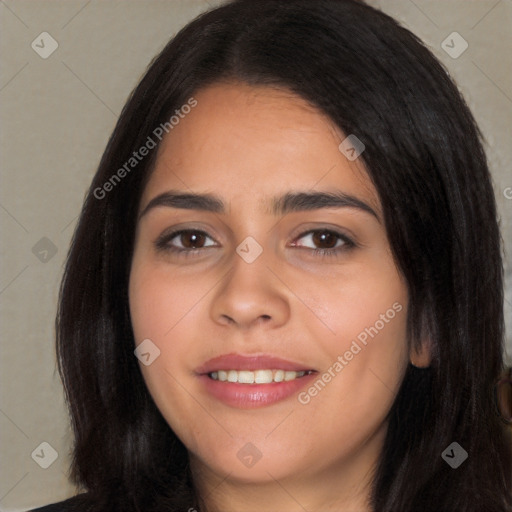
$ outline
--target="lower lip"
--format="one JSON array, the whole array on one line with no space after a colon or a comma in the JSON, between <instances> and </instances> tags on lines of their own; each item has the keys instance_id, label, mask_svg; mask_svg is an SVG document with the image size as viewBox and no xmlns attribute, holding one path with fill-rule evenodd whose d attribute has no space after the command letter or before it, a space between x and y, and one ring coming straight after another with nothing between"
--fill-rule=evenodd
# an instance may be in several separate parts
<instances>
[{"instance_id":1,"label":"lower lip","mask_svg":"<svg viewBox=\"0 0 512 512\"><path fill-rule=\"evenodd\" d=\"M217 399L230 406L238 408L247 409L267 406L285 399L298 392L315 378L316 373L312 373L308 375L288 381L276 382L265 384L243 384L211 379L208 375L200 375L199 377L208 393Z\"/></svg>"}]
</instances>

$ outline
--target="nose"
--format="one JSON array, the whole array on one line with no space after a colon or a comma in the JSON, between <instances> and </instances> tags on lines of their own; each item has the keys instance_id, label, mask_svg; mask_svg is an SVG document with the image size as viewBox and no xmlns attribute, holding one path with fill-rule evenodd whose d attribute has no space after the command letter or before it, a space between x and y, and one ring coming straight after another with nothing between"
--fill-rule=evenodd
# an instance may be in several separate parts
<instances>
[{"instance_id":1,"label":"nose","mask_svg":"<svg viewBox=\"0 0 512 512\"><path fill-rule=\"evenodd\" d=\"M270 329L278 328L287 322L290 316L289 290L274 270L268 267L263 254L252 263L248 263L235 254L232 268L223 277L211 302L211 317L214 322L221 325L232 325L244 330L250 329L260 325Z\"/></svg>"}]
</instances>

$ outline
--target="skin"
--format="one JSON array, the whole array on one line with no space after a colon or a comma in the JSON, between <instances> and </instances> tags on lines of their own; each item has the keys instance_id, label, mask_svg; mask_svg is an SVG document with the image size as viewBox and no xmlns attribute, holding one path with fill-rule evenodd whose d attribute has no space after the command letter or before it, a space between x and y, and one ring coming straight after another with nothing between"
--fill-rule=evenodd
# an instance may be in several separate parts
<instances>
[{"instance_id":1,"label":"skin","mask_svg":"<svg viewBox=\"0 0 512 512\"><path fill-rule=\"evenodd\" d=\"M418 366L429 365L427 352L409 353L406 332L408 289L392 257L377 195L360 159L350 162L337 148L345 136L330 120L300 98L287 91L236 83L216 84L196 93L197 106L165 137L158 151L156 165L141 198L140 213L153 198L168 190L217 194L228 207L224 214L159 206L150 210L139 219L130 278L129 301L136 344L148 337L162 351L150 366L140 366L150 394L168 423L187 448L196 485L210 511L258 512L262 510L299 511L369 511L369 487L387 428L386 415L391 407L411 357ZM244 354L269 354L303 363L322 374L342 355L361 332L374 324L396 302L403 307L321 391L304 406L295 395L272 405L254 409L241 409L228 406L205 393L194 370L212 357L233 352ZM267 209L269 198L287 192L340 190L370 204L379 218L354 207L323 208L275 217ZM188 257L155 248L155 242L161 234L173 227L201 230L209 234L194 245L190 235L174 237L168 244L177 248L198 248ZM249 235L264 249L260 256L249 265L234 250ZM323 242L306 233L312 229L331 229L348 235L357 245L351 249L340 239ZM263 457L250 468L241 463L236 453L249 442L256 446ZM316 249L332 250L344 246L337 256L323 257L312 252Z\"/></svg>"}]
</instances>

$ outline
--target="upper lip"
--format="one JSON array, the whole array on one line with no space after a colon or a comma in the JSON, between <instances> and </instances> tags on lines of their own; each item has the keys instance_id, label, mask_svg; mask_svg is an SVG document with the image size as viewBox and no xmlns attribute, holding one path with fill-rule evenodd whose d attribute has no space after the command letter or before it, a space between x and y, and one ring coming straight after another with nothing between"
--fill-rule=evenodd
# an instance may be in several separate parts
<instances>
[{"instance_id":1,"label":"upper lip","mask_svg":"<svg viewBox=\"0 0 512 512\"><path fill-rule=\"evenodd\" d=\"M313 369L305 364L284 359L278 357L265 354L259 355L243 355L234 353L230 353L212 358L195 370L197 374L207 374L215 371L224 370L247 370L252 371L262 369L278 369L292 371L305 371Z\"/></svg>"}]
</instances>

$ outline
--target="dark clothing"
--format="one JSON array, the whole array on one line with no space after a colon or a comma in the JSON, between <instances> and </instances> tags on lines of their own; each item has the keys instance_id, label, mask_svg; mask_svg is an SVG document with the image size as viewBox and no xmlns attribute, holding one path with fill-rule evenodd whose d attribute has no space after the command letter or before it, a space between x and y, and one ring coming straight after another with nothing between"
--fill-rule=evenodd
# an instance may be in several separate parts
<instances>
[{"instance_id":1,"label":"dark clothing","mask_svg":"<svg viewBox=\"0 0 512 512\"><path fill-rule=\"evenodd\" d=\"M86 494L81 494L57 503L46 505L27 512L84 512L89 509L85 507L86 500L84 500Z\"/></svg>"}]
</instances>

